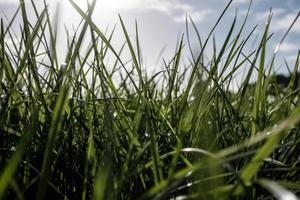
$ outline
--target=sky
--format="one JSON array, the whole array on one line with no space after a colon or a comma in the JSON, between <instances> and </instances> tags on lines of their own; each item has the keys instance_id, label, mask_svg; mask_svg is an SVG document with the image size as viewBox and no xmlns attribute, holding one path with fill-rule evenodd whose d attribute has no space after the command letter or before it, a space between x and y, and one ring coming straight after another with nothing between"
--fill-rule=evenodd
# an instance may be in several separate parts
<instances>
[{"instance_id":1,"label":"sky","mask_svg":"<svg viewBox=\"0 0 300 200\"><path fill-rule=\"evenodd\" d=\"M186 37L186 15L190 16L195 22L201 36L204 40L211 29L229 0L98 0L93 15L93 20L103 32L110 30L116 25L116 31L115 31L112 44L118 50L125 40L121 28L118 13L122 16L127 29L131 35L131 39L134 39L135 23L137 19L139 34L143 57L143 62L145 66L150 68L156 67L162 61L159 56L163 49L162 55L166 60L171 59L174 54L176 45L179 37L184 33ZM261 34L263 30L271 7L273 15L270 31L274 34L269 43L269 52L273 52L284 34L300 10L300 0L253 0L253 3L245 31L245 34L249 33L254 26L258 24L256 34ZM63 60L66 50L64 25L70 30L80 22L80 16L70 4L68 0L48 0L51 11L55 13L56 2L60 2L61 11L59 23L59 30L58 48L61 52L61 60ZM276 69L280 73L285 73L287 68L283 67L285 58L291 65L295 60L298 51L300 47L300 20L298 20L282 45L278 53L279 54ZM218 45L223 43L227 33L236 14L238 25L243 21L249 4L249 0L234 0L232 4L214 33ZM0 0L0 17L6 16L10 18L17 8L18 4L18 0ZM190 35L193 47L196 50L198 46L198 42L194 40L195 34L191 29ZM84 9L86 4L84 0L73 0L77 3ZM42 5L42 0L33 0L40 6ZM18 29L19 24L15 23L15 28ZM217 46L217 50L220 51L220 46Z\"/></svg>"}]
</instances>

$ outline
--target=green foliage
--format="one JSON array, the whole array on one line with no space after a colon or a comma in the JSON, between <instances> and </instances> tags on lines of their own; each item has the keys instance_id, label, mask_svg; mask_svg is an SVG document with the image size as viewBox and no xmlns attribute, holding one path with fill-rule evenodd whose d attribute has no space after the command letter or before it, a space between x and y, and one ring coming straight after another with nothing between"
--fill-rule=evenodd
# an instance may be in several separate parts
<instances>
[{"instance_id":1,"label":"green foliage","mask_svg":"<svg viewBox=\"0 0 300 200\"><path fill-rule=\"evenodd\" d=\"M245 48L254 32L255 27L248 33L244 31L249 11L239 29L235 17L218 52L216 43L211 59L204 56L214 30L222 19L232 1L229 2L206 39L202 41L194 21L187 17L186 32L190 33L189 20L199 40L199 51L197 55L192 51L188 33L186 37L191 56L188 63L184 63L185 37L181 36L174 55L170 61L163 60L163 69L152 76L143 68L137 22L135 32L136 40L132 40L120 15L120 24L126 40L124 46L118 51L110 44L115 30L109 34L103 33L91 19L96 0L89 4L87 11L83 11L74 1L70 0L71 5L81 16L83 21L77 28L73 36L68 35L68 49L66 53L65 64L58 64L56 44L57 20L52 23L46 6L41 12L37 10L33 1L29 5L20 0L20 7L7 26L1 18L0 41L0 174L0 199L171 199L176 197L183 199L283 199L287 197L295 199L300 190L299 164L300 134L300 111L298 87L295 86L300 54L299 52L287 89L280 87L274 82L272 73L277 51L273 55L268 65L266 61L269 41L270 14L259 44L252 52L245 54ZM246 78L235 93L229 89L238 71L243 70L246 66ZM17 15L22 15L21 40L15 39L11 26ZM33 24L27 20L27 5L34 7L37 21ZM90 37L90 45L84 54L81 48L85 37ZM122 61L121 54L127 46L131 62ZM256 69L258 73L256 85L249 83ZM116 59L112 62L108 62L108 57Z\"/></svg>"}]
</instances>

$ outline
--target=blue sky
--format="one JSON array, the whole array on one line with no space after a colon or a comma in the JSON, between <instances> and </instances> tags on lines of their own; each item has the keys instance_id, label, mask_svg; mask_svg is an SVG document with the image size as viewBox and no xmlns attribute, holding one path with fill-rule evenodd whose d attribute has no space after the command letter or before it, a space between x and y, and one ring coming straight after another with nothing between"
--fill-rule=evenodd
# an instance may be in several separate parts
<instances>
[{"instance_id":1,"label":"blue sky","mask_svg":"<svg viewBox=\"0 0 300 200\"><path fill-rule=\"evenodd\" d=\"M169 59L174 54L176 43L180 34L185 33L185 18L186 14L190 15L196 23L202 38L205 38L220 14L228 2L228 0L98 0L95 11L93 15L93 19L103 32L108 26L109 31L117 23L117 28L114 37L113 44L117 49L124 42L124 38L120 26L117 14L120 13L124 20L128 30L133 36L135 18L138 22L140 39L145 66L150 68L156 64L157 57L164 47L163 58ZM300 0L253 0L250 16L245 31L246 35L255 25L259 25L256 34L260 34L263 29L269 13L270 8L272 7L273 17L270 31L274 33L269 45L269 52L273 52L284 33L300 10ZM242 21L248 8L249 0L235 0L231 6L214 33L218 45L222 44L229 29L235 14L237 13L239 23ZM276 67L279 72L285 72L283 65L283 57L290 63L294 62L297 52L300 47L300 20L298 20L283 44L279 52L278 62ZM60 37L58 45L62 56L66 50L65 41L65 35L63 26L65 25L71 30L73 25L79 24L80 17L67 0L61 0ZM0 0L0 17L4 17L4 12L9 18L16 9L18 4L18 0ZM55 5L58 0L48 0L53 13ZM85 0L75 0L80 6L85 7ZM195 50L197 48L197 41L193 42ZM15 28L18 29L19 24L15 23ZM38 0L34 0L39 4L43 4Z\"/></svg>"}]
</instances>

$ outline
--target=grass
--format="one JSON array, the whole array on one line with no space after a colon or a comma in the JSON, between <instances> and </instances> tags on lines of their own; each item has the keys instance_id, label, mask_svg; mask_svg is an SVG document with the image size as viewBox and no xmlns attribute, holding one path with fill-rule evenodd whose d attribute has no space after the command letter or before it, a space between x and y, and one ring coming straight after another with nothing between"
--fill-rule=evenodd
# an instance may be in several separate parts
<instances>
[{"instance_id":1,"label":"grass","mask_svg":"<svg viewBox=\"0 0 300 200\"><path fill-rule=\"evenodd\" d=\"M254 49L247 53L246 48L251 42L256 26L248 34L245 30L249 11L241 25L237 25L235 17L228 29L225 41L218 46L213 39L213 55L208 59L205 52L215 29L222 19L232 1L226 6L206 39L202 40L193 20L187 17L186 28L187 45L183 35L179 40L174 56L170 61L163 60L163 69L157 73L149 75L142 65L137 22L135 33L136 40L132 40L121 17L120 22L126 41L125 45L118 51L110 44L115 32L103 33L94 23L91 18L95 5L95 1L89 4L87 12L82 10L71 0L73 7L82 16L82 21L72 36L68 34L68 48L64 64L59 64L56 46L57 36L57 20L52 21L46 6L43 10L37 10L34 3L30 3L36 14L36 22L29 22L27 17L28 5L21 0L19 8L12 19L6 23L1 18L0 41L0 94L1 98L0 111L0 152L0 199L183 199L297 199L300 189L300 171L299 154L300 142L299 127L300 116L299 94L295 80L299 65L300 51L296 57L288 87L280 88L273 79L273 70L276 63L277 50L267 63L268 44L273 35L268 32L273 14L270 14L259 43ZM238 71L246 69L246 76L235 93L229 89ZM12 25L17 15L21 15L23 20L20 32L21 39L16 39ZM189 31L194 31L198 37L199 51L196 55L192 50ZM85 54L81 49L84 37L90 37L90 44ZM190 49L191 55L186 63L182 62L184 46ZM124 48L129 48L130 62L122 61L121 56ZM255 73L258 74L256 84L249 83ZM282 43L293 25L292 23L280 43ZM107 62L108 57L113 57L115 62ZM217 46L222 47L218 52Z\"/></svg>"}]
</instances>

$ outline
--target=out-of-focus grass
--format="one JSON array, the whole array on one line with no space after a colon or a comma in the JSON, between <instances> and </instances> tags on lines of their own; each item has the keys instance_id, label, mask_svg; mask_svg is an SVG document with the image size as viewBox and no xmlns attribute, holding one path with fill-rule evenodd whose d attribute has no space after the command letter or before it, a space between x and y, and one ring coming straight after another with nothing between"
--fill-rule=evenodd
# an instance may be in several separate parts
<instances>
[{"instance_id":1,"label":"out-of-focus grass","mask_svg":"<svg viewBox=\"0 0 300 200\"><path fill-rule=\"evenodd\" d=\"M144 69L141 57L137 22L135 32L136 40L132 40L121 17L120 24L126 39L125 46L120 50L115 50L110 41L115 33L105 34L94 24L91 17L95 6L95 1L89 4L87 12L82 10L71 0L69 1L81 16L83 21L72 37L68 37L68 49L64 64L58 64L56 47L57 35L57 20L52 21L46 6L42 11L36 9L34 2L26 4L21 0L20 6L15 15L22 15L21 39L17 40L11 27L15 17L6 23L1 19L0 42L0 114L0 171L0 199L175 199L281 199L295 199L300 190L299 153L300 144L299 129L300 112L298 91L295 80L299 63L300 51L297 58L288 88L280 88L272 78L272 69L276 62L276 51L269 63L266 62L267 46L271 35L269 31L272 15L270 14L259 44L252 52L245 53L244 49L250 42L256 26L248 34L244 29L247 24L248 13L239 28L235 18L228 28L225 41L220 45L215 44L212 58L205 58L205 51L215 28L221 21L232 1L229 2L206 39L202 40L193 20L187 17L186 32L190 32L189 20L199 40L199 51L197 55L191 50L191 42L187 33L187 46L191 51L190 63L183 64L184 37L180 38L173 58L168 62L164 60L164 69L152 76ZM237 92L230 92L229 87L237 72L248 65L246 77ZM33 6L37 20L34 25L27 19L27 5ZM84 53L80 50L84 39L87 35L91 39L88 50ZM123 48L129 49L131 63L126 62L121 59ZM248 83L256 70L258 74L256 85ZM106 62L107 56L114 56L115 62ZM219 52L215 46L221 46Z\"/></svg>"}]
</instances>

